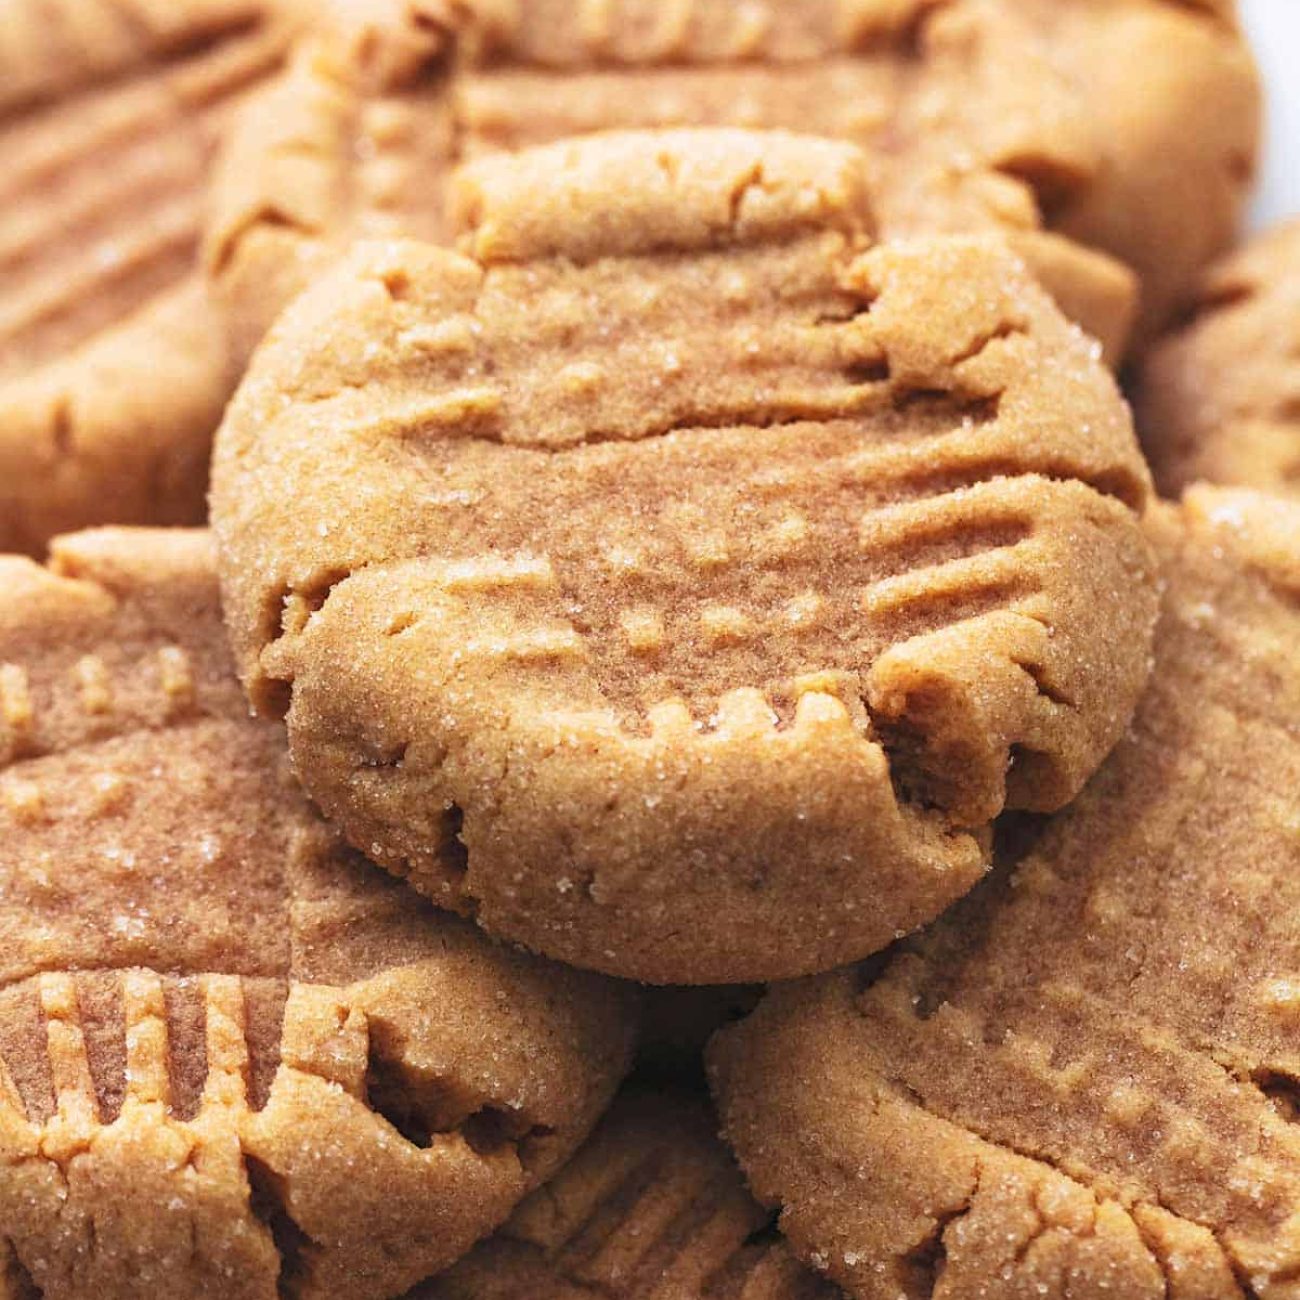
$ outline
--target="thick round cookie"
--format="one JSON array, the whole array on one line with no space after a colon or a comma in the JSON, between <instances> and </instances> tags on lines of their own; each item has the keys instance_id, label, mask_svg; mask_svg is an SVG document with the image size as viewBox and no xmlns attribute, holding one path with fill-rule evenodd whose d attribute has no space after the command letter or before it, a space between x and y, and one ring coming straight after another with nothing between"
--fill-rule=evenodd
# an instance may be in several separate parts
<instances>
[{"instance_id":1,"label":"thick round cookie","mask_svg":"<svg viewBox=\"0 0 1300 1300\"><path fill-rule=\"evenodd\" d=\"M1143 369L1135 401L1139 428L1161 491L1175 497L1196 480L1258 488L1289 495L1300 494L1300 221L1264 235L1216 267L1205 278L1191 318L1154 347Z\"/></svg>"},{"instance_id":2,"label":"thick round cookie","mask_svg":"<svg viewBox=\"0 0 1300 1300\"><path fill-rule=\"evenodd\" d=\"M689 1090L652 1090L632 1085L621 1095L580 1153L551 1181L522 1204L506 1226L447 1273L414 1290L408 1300L833 1300L842 1293L797 1262L771 1224L771 1216L751 1200L733 1160L716 1136L716 1124L704 1099Z\"/></svg>"},{"instance_id":3,"label":"thick round cookie","mask_svg":"<svg viewBox=\"0 0 1300 1300\"><path fill-rule=\"evenodd\" d=\"M787 129L845 139L870 151L879 182L877 209L886 236L1003 232L1034 267L1065 309L1120 357L1135 317L1137 272L1143 283L1141 335L1164 319L1204 263L1228 246L1256 153L1258 98L1255 75L1230 3L1191 6L1163 0L616 0L605 3L455 4L417 0L346 12L331 36L302 47L289 70L233 131L207 238L208 264L244 355L290 296L354 237L441 237L444 181L452 162L599 130L700 125Z\"/></svg>"},{"instance_id":4,"label":"thick round cookie","mask_svg":"<svg viewBox=\"0 0 1300 1300\"><path fill-rule=\"evenodd\" d=\"M597 137L480 162L458 190L466 256L405 242L365 245L291 308L260 352L218 436L213 495L229 624L255 708L287 713L294 761L310 792L356 844L440 903L473 912L487 929L573 963L658 983L746 982L825 969L878 948L938 912L984 873L988 822L1005 806L1051 809L1070 799L1122 732L1146 675L1155 601L1149 552L1136 517L1148 488L1126 411L1091 342L1066 322L1001 243L958 240L869 248L861 157L847 145L777 134L689 130Z\"/></svg>"},{"instance_id":5,"label":"thick round cookie","mask_svg":"<svg viewBox=\"0 0 1300 1300\"><path fill-rule=\"evenodd\" d=\"M916 942L902 945L881 970L851 970L770 993L753 1017L715 1038L710 1062L727 1132L760 1199L783 1206L782 1226L797 1248L856 1297L1010 1297L1236 1300L1293 1296L1300 1259L1300 1164L1297 952L1300 942L1300 507L1248 492L1198 488L1181 510L1163 506L1152 524L1168 582L1152 680L1132 730L1073 808L1058 816L1015 870L993 877Z\"/></svg>"},{"instance_id":6,"label":"thick round cookie","mask_svg":"<svg viewBox=\"0 0 1300 1300\"><path fill-rule=\"evenodd\" d=\"M200 216L217 135L236 103L279 65L295 25L283 0L0 0L0 402L0 550L41 551L53 533L94 523L202 523L211 438L235 379L220 319L210 305L196 259Z\"/></svg>"},{"instance_id":7,"label":"thick round cookie","mask_svg":"<svg viewBox=\"0 0 1300 1300\"><path fill-rule=\"evenodd\" d=\"M629 1055L630 1007L620 988L493 945L468 924L434 909L341 846L295 790L278 727L250 720L225 650L208 538L200 533L107 531L57 539L49 571L21 558L0 560L0 1295L65 1300L165 1295L179 1298L390 1297L458 1257L576 1149L612 1094Z\"/></svg>"}]
</instances>

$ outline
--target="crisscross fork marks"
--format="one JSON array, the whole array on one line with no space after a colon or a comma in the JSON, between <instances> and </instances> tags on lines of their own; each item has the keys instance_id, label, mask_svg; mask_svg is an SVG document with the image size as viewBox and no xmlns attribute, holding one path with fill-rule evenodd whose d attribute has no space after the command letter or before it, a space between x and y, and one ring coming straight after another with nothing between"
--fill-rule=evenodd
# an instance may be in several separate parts
<instances>
[{"instance_id":1,"label":"crisscross fork marks","mask_svg":"<svg viewBox=\"0 0 1300 1300\"><path fill-rule=\"evenodd\" d=\"M107 329L192 273L197 242L201 199L218 126L249 86L274 67L287 40L287 25L271 19L260 22L252 11L227 31L201 33L139 69L125 73L120 82L0 122L9 167L0 188L6 211L0 222L0 280L6 306L0 314L0 373L18 374L55 359Z\"/></svg>"},{"instance_id":2,"label":"crisscross fork marks","mask_svg":"<svg viewBox=\"0 0 1300 1300\"><path fill-rule=\"evenodd\" d=\"M662 943L641 934L589 944L584 909L619 927L633 922L632 858L654 858L637 879L686 912L694 891L667 887L663 864L700 856L699 875L766 909L799 852L774 847L803 834L845 873L913 862L935 896L970 883L987 822L1007 803L1049 809L1072 797L1114 735L1142 676L1154 592L1136 517L1148 490L1118 399L1101 366L998 245L971 240L869 248L860 169L844 146L724 131L582 141L476 166L465 181L468 258L409 243L365 244L294 308L224 426L216 461L213 513L227 549L227 604L245 677L256 705L284 713L304 779L353 842L432 897L573 963L631 975L631 948L672 945L694 931L658 902ZM737 826L752 780L782 793ZM546 868L504 865L506 841L530 844ZM913 913L876 930L858 926L862 948L915 922ZM636 957L637 978L671 979L668 968ZM825 914L814 927L829 945L841 928ZM1124 628L1097 634L1092 614L1104 612ZM322 486L305 501L291 486L305 477ZM902 882L874 891L877 901L908 893ZM720 959L709 978L742 978ZM635 221L611 221L605 197ZM891 839L874 858L862 839ZM247 556L254 535L275 543Z\"/></svg>"},{"instance_id":3,"label":"crisscross fork marks","mask_svg":"<svg viewBox=\"0 0 1300 1300\"><path fill-rule=\"evenodd\" d=\"M742 425L729 411L701 425L699 408L681 425L647 425L639 402L636 425L606 424L579 404L554 432L544 419L553 397L528 386L507 399L527 347L495 328L513 274L494 267L474 292L474 310L425 321L408 271L400 274L408 289L391 306L396 357L383 363L401 393L379 409L350 390L311 390L311 401L329 408L342 436L379 449L395 440L418 477L440 482L433 520L445 519L450 531L447 565L468 576L477 564L534 566L515 577L479 581L524 623L536 616L539 626L495 641L506 658L587 657L600 676L605 695L635 726L646 695L695 695L686 671L671 664L678 647L705 640L718 660L737 663L729 679L769 685L767 666L745 662L746 649L761 646L768 661L795 636L812 647L800 672L857 668L887 644L889 622L898 640L935 629L908 594L946 604L952 621L1035 594L1033 546L1018 551L1009 531L1005 555L981 557L978 538L963 546L957 535L985 526L972 518L953 526L951 569L917 568L904 580L908 559L888 554L880 531L891 511L922 531L926 510L955 517L978 509L979 495L959 491L1044 471L1087 481L1130 502L1141 499L1142 487L1124 477L1046 453L992 452L1006 441L997 426L996 399L934 389L914 408L909 388L880 382L824 389L821 372L886 354L861 297L830 284L812 292L787 279L781 324L765 337L755 367L808 366L808 378L764 410L746 406ZM544 383L577 384L587 405L623 399L612 378L618 367L582 360L573 335L588 328L541 309L532 314L540 346L566 346L566 365L533 367ZM297 636L352 568L330 564L268 599L262 623L266 640ZM1024 344L1023 330L1002 323L959 345L952 368L975 377L1000 352ZM504 521L482 480L491 467L493 481L511 479L528 498ZM687 469L709 478L707 509L691 486L669 497L661 485ZM1026 481L1009 530L1036 528L1035 485ZM726 307L730 330L751 339L755 325L741 308ZM545 434L526 433L509 411L526 409ZM600 518L598 555L590 553L586 520ZM438 583L443 560L436 552L427 557L427 577ZM777 248L775 267L809 250ZM467 381L491 373L497 387L469 389ZM414 609L395 614L408 630L420 620ZM451 591L467 589L472 580L448 575ZM635 522L616 503L637 498ZM394 270L377 276L391 296ZM825 589L824 572L835 569L836 590ZM827 637L842 642L825 663ZM830 303L832 323L815 326ZM428 382L431 365L447 388ZM696 713L711 713L707 691ZM816 333L844 332L813 344ZM723 477L723 464L746 468Z\"/></svg>"},{"instance_id":4,"label":"crisscross fork marks","mask_svg":"<svg viewBox=\"0 0 1300 1300\"><path fill-rule=\"evenodd\" d=\"M1295 1030L1295 811L1280 794L1300 779L1300 745L1290 716L1300 708L1300 678L1281 648L1295 635L1294 566L1281 524L1295 509L1248 493L1201 491L1153 519L1167 581L1155 674L1132 730L1073 807L1058 818L1008 877L990 880L923 936L902 945L880 976L858 993L848 977L826 980L815 992L778 995L746 1028L726 1031L714 1065L741 1154L759 1187L781 1200L807 1250L851 1229L808 1202L824 1176L798 1158L784 1171L755 1149L753 1124L772 1121L764 1106L795 1105L792 1076L854 1118L838 1152L846 1168L880 1169L879 1205L925 1206L930 1222L943 1222L933 1187L955 1185L969 1154L986 1166L978 1194L957 1225L940 1232L954 1289L997 1276L997 1241L1019 1231L1019 1218L994 1194L990 1162L1015 1175L1013 1156L1054 1171L1097 1202L1096 1218L1072 1225L1042 1205L1036 1214L1068 1228L1070 1267L1083 1271L1106 1214L1112 1288L1134 1295L1253 1296L1290 1284L1298 1261L1292 1225L1300 1198L1300 1136L1294 1126ZM1051 1254L1038 1230L1010 1267L1052 1287ZM902 1264L886 1225L855 1256L889 1268ZM873 1295L869 1276L847 1261L841 1278L856 1294ZM895 1172L898 1150L929 1152L921 1168ZM824 1125L832 1111L819 1099L800 1121Z\"/></svg>"},{"instance_id":5,"label":"crisscross fork marks","mask_svg":"<svg viewBox=\"0 0 1300 1300\"><path fill-rule=\"evenodd\" d=\"M280 1024L287 987L284 983L214 974L179 978L128 967L118 971L51 972L0 991L8 1027L6 1053L19 1053L27 1063L11 1097L33 1124L44 1125L59 1117L86 1125L112 1125L130 1103L160 1103L179 1120L193 1120L204 1105L260 1107L265 1104L269 1083L278 1063ZM34 999L38 1019L14 1018L26 999Z\"/></svg>"},{"instance_id":6,"label":"crisscross fork marks","mask_svg":"<svg viewBox=\"0 0 1300 1300\"><path fill-rule=\"evenodd\" d=\"M515 1285L540 1296L575 1290L616 1300L650 1300L688 1294L712 1300L817 1300L831 1290L797 1265L772 1228L771 1216L749 1198L732 1162L718 1141L700 1097L672 1090L656 1096L633 1090L620 1097L586 1146L555 1179L522 1204L504 1229L443 1278L434 1280L416 1293L423 1300L466 1300L479 1294L484 1279L515 1279Z\"/></svg>"}]
</instances>

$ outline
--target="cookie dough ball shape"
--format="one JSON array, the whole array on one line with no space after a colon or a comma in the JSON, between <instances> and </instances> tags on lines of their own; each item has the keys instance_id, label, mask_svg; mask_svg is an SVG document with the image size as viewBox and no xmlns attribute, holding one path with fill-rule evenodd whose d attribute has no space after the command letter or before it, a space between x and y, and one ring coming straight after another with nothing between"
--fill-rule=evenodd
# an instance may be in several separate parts
<instances>
[{"instance_id":1,"label":"cookie dough ball shape","mask_svg":"<svg viewBox=\"0 0 1300 1300\"><path fill-rule=\"evenodd\" d=\"M1163 506L1151 522L1168 585L1156 645L1156 667L1133 728L1075 805L1056 819L1016 870L994 878L878 971L850 970L771 993L751 1018L714 1039L710 1063L727 1133L759 1198L782 1208L782 1227L801 1255L825 1260L829 1276L856 1297L1072 1296L1217 1300L1290 1295L1300 1254L1300 1131L1295 1127L1297 890L1300 685L1300 509L1273 497L1200 488L1181 510Z\"/></svg>"},{"instance_id":2,"label":"cookie dough ball shape","mask_svg":"<svg viewBox=\"0 0 1300 1300\"><path fill-rule=\"evenodd\" d=\"M229 626L255 707L287 713L294 761L312 795L360 847L439 902L474 912L486 929L576 964L655 982L745 982L827 968L880 947L962 895L984 871L988 822L1006 805L1049 809L1069 800L1122 732L1147 670L1154 579L1136 515L1148 491L1125 408L1094 351L999 244L964 240L869 248L861 158L848 146L784 135L690 131L595 138L480 163L459 191L467 257L407 242L365 246L286 314L259 355L220 433L213 484Z\"/></svg>"},{"instance_id":3,"label":"cookie dough ball shape","mask_svg":"<svg viewBox=\"0 0 1300 1300\"><path fill-rule=\"evenodd\" d=\"M51 570L17 558L0 562L0 1294L72 1300L166 1294L180 1298L392 1297L465 1251L576 1149L611 1097L630 1053L628 997L612 985L494 946L470 925L433 909L341 845L309 808L290 777L279 727L251 720L225 651L210 544L203 533L104 531L56 540Z\"/></svg>"},{"instance_id":4,"label":"cookie dough ball shape","mask_svg":"<svg viewBox=\"0 0 1300 1300\"><path fill-rule=\"evenodd\" d=\"M279 65L296 25L287 5L268 0L175 0L167 5L128 0L6 0L0 41L0 339L0 550L42 551L53 533L97 523L202 523L211 439L235 379L222 323L210 302L195 258L210 159L232 107Z\"/></svg>"},{"instance_id":5,"label":"cookie dough ball shape","mask_svg":"<svg viewBox=\"0 0 1300 1300\"><path fill-rule=\"evenodd\" d=\"M686 1089L654 1090L630 1084L582 1150L554 1179L523 1203L506 1226L447 1273L414 1290L409 1300L714 1300L836 1300L840 1293L798 1262L771 1226L771 1216L750 1198L732 1158L716 1136L716 1124L704 1099Z\"/></svg>"},{"instance_id":6,"label":"cookie dough ball shape","mask_svg":"<svg viewBox=\"0 0 1300 1300\"><path fill-rule=\"evenodd\" d=\"M1300 494L1300 221L1267 233L1214 268L1205 278L1191 317L1154 347L1143 369L1135 403L1140 430L1160 488L1175 497L1196 480L1253 487L1292 496Z\"/></svg>"}]
</instances>

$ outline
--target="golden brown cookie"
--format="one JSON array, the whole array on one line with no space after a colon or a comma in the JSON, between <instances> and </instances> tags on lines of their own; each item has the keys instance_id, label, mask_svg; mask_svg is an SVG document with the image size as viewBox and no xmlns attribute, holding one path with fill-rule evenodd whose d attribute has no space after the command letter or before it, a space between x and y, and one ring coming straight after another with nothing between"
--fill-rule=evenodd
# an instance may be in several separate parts
<instances>
[{"instance_id":1,"label":"golden brown cookie","mask_svg":"<svg viewBox=\"0 0 1300 1300\"><path fill-rule=\"evenodd\" d=\"M236 375L227 358L225 334L198 273L196 250L209 166L219 131L236 103L280 64L295 25L282 0L0 0L0 497L0 550L42 551L51 534L98 522L201 523L211 438Z\"/></svg>"},{"instance_id":2,"label":"golden brown cookie","mask_svg":"<svg viewBox=\"0 0 1300 1300\"><path fill-rule=\"evenodd\" d=\"M457 194L466 256L403 241L365 245L289 310L260 352L219 436L213 496L230 624L243 676L259 711L287 712L294 759L311 793L357 845L440 903L474 913L487 929L573 963L658 983L744 982L824 969L872 951L938 912L984 873L988 823L1005 805L1051 809L1070 799L1122 732L1145 677L1155 602L1149 552L1136 518L1148 488L1125 409L1091 342L1066 322L1000 243L962 240L870 247L860 155L848 146L777 133L621 133L482 161Z\"/></svg>"},{"instance_id":3,"label":"golden brown cookie","mask_svg":"<svg viewBox=\"0 0 1300 1300\"><path fill-rule=\"evenodd\" d=\"M1073 808L1058 816L1015 871L995 876L916 942L904 944L880 973L854 969L773 992L750 1019L715 1038L710 1062L728 1133L760 1198L783 1207L782 1226L799 1251L858 1298L1021 1297L1146 1300L1275 1300L1294 1295L1300 1263L1300 1021L1300 796L1300 506L1249 492L1197 488L1181 510L1162 506L1151 522L1167 581L1154 670L1133 729Z\"/></svg>"},{"instance_id":4,"label":"golden brown cookie","mask_svg":"<svg viewBox=\"0 0 1300 1300\"><path fill-rule=\"evenodd\" d=\"M1153 349L1143 369L1135 403L1141 433L1160 488L1172 497L1197 480L1259 488L1289 495L1300 494L1300 221L1275 229L1216 266L1205 278L1191 317Z\"/></svg>"},{"instance_id":5,"label":"golden brown cookie","mask_svg":"<svg viewBox=\"0 0 1300 1300\"><path fill-rule=\"evenodd\" d=\"M1038 272L1065 310L1103 341L1113 359L1122 354L1136 308L1135 270L1144 282L1141 334L1166 317L1200 267L1231 240L1256 151L1258 90L1231 3L1186 5L1164 0L605 0L601 3L390 0L382 5L341 5L345 19L299 51L291 68L234 129L207 235L208 264L245 355L283 304L353 237L441 237L444 180L453 161L597 130L698 125L781 128L847 139L870 151L879 182L876 205L886 235L1004 232Z\"/></svg>"},{"instance_id":6,"label":"golden brown cookie","mask_svg":"<svg viewBox=\"0 0 1300 1300\"><path fill-rule=\"evenodd\" d=\"M340 845L295 790L277 726L250 720L224 648L210 544L202 533L103 530L56 540L50 570L20 558L0 559L0 1296L57 1300L136 1298L390 1297L455 1259L574 1151L612 1094L629 1054L629 998L615 986L494 946L464 922L437 912Z\"/></svg>"},{"instance_id":7,"label":"golden brown cookie","mask_svg":"<svg viewBox=\"0 0 1300 1300\"><path fill-rule=\"evenodd\" d=\"M554 1179L522 1203L507 1225L449 1272L415 1289L407 1300L833 1300L841 1293L798 1263L771 1225L771 1217L751 1199L730 1155L717 1139L715 1122L703 1098L687 1090L654 1091L634 1085L624 1091L583 1149Z\"/></svg>"}]
</instances>

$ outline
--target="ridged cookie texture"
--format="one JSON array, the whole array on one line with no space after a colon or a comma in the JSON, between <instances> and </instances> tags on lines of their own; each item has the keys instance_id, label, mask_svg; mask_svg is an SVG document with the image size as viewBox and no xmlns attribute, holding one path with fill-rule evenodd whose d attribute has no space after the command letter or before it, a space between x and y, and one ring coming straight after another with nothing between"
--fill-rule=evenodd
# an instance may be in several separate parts
<instances>
[{"instance_id":1,"label":"ridged cookie texture","mask_svg":"<svg viewBox=\"0 0 1300 1300\"><path fill-rule=\"evenodd\" d=\"M842 1293L797 1262L772 1225L772 1216L752 1200L729 1153L716 1137L716 1123L703 1097L684 1089L655 1090L631 1084L615 1103L583 1150L552 1180L523 1203L504 1227L447 1273L415 1289L407 1300L834 1300Z\"/></svg>"},{"instance_id":2,"label":"ridged cookie texture","mask_svg":"<svg viewBox=\"0 0 1300 1300\"><path fill-rule=\"evenodd\" d=\"M1300 507L1248 491L1198 488L1180 510L1163 506L1152 520L1167 584L1152 681L1131 732L1074 806L1051 822L1020 865L991 879L916 942L902 945L881 970L856 969L772 992L751 1018L713 1040L711 1066L727 1132L759 1197L783 1208L781 1224L800 1254L863 1300L956 1300L977 1296L1147 1300L1281 1300L1295 1294L1300 1265L1300 1160L1297 954L1300 944Z\"/></svg>"},{"instance_id":3,"label":"ridged cookie texture","mask_svg":"<svg viewBox=\"0 0 1300 1300\"><path fill-rule=\"evenodd\" d=\"M289 71L246 113L233 132L207 237L207 263L245 355L278 311L330 256L354 237L401 235L436 239L445 233L441 204L448 170L457 161L608 129L726 126L785 129L845 139L869 151L878 176L881 226L889 236L1003 232L1033 266L1067 313L1103 341L1112 360L1124 354L1142 282L1141 337L1166 318L1204 264L1230 244L1255 162L1259 95L1254 70L1230 3L1191 5L1164 0L535 0L516 4L414 0L375 6L337 5L345 16L300 48Z\"/></svg>"},{"instance_id":4,"label":"ridged cookie texture","mask_svg":"<svg viewBox=\"0 0 1300 1300\"><path fill-rule=\"evenodd\" d=\"M21 558L0 560L0 1295L19 1300L172 1296L180 1298L392 1297L466 1251L578 1146L613 1094L629 1056L632 1009L617 987L492 945L469 924L436 911L342 846L309 809L290 777L279 727L250 720L224 648L209 538L199 532L106 530L56 540L50 569Z\"/></svg>"},{"instance_id":5,"label":"ridged cookie texture","mask_svg":"<svg viewBox=\"0 0 1300 1300\"><path fill-rule=\"evenodd\" d=\"M1196 480L1257 488L1291 496L1300 495L1300 221L1264 234L1211 270L1205 277L1189 318L1153 348L1142 372L1134 403L1142 437L1161 490L1174 497Z\"/></svg>"},{"instance_id":6,"label":"ridged cookie texture","mask_svg":"<svg viewBox=\"0 0 1300 1300\"><path fill-rule=\"evenodd\" d=\"M286 3L263 0L6 0L0 10L0 427L0 550L41 552L53 533L97 523L202 523L211 439L234 381L222 323L208 300L196 256L210 159L231 109L281 63L297 24Z\"/></svg>"},{"instance_id":7,"label":"ridged cookie texture","mask_svg":"<svg viewBox=\"0 0 1300 1300\"><path fill-rule=\"evenodd\" d=\"M229 624L255 708L287 713L294 761L312 794L358 846L440 903L474 913L486 929L575 964L658 983L739 983L825 969L881 947L964 893L985 871L988 823L1005 806L1051 809L1070 799L1123 731L1146 674L1156 599L1149 550L1136 517L1149 491L1126 411L1090 340L1066 322L1001 244L962 240L870 247L861 158L851 147L802 137L711 130L616 134L483 161L466 175L456 197L465 256L406 241L365 245L289 310L259 354L218 436L213 495Z\"/></svg>"}]
</instances>

